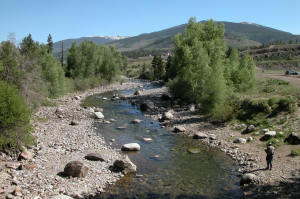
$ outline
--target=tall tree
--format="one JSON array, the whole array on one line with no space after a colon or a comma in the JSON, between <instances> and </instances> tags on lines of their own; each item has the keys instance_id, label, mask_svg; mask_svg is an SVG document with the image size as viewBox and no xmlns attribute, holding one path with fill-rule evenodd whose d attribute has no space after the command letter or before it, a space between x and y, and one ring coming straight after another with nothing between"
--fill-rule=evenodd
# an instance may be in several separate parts
<instances>
[{"instance_id":1,"label":"tall tree","mask_svg":"<svg viewBox=\"0 0 300 199\"><path fill-rule=\"evenodd\" d=\"M51 34L49 34L48 37L47 41L48 53L51 54L52 54L53 48L53 43Z\"/></svg>"},{"instance_id":2,"label":"tall tree","mask_svg":"<svg viewBox=\"0 0 300 199\"><path fill-rule=\"evenodd\" d=\"M28 36L23 39L20 45L20 50L21 54L26 56L29 57L34 57L38 51L39 47L39 44L33 40L31 34L28 35Z\"/></svg>"}]
</instances>

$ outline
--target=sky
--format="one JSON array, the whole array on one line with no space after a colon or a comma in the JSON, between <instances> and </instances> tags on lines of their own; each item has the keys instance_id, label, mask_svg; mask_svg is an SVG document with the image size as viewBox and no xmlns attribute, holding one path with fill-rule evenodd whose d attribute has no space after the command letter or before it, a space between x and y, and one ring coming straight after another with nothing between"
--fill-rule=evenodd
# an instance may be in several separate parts
<instances>
[{"instance_id":1,"label":"sky","mask_svg":"<svg viewBox=\"0 0 300 199\"><path fill-rule=\"evenodd\" d=\"M187 23L190 17L195 17L198 21L210 19L218 21L243 22L250 22L274 28L295 34L300 34L300 0L0 0L0 41L8 40L8 33L14 33L18 42L30 33L34 40L45 43L50 32L54 41L59 41L64 39L75 38L86 36L97 36L104 35L111 36L115 35L128 36L135 36L143 33L147 33L161 30L185 23Z\"/></svg>"}]
</instances>

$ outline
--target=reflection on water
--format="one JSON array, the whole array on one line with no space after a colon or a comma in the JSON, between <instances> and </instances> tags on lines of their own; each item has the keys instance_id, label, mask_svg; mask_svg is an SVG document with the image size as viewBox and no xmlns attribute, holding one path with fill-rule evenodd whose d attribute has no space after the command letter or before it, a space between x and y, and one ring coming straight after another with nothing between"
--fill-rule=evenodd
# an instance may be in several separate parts
<instances>
[{"instance_id":1,"label":"reflection on water","mask_svg":"<svg viewBox=\"0 0 300 199\"><path fill-rule=\"evenodd\" d=\"M137 166L137 175L130 175L123 178L115 185L107 188L107 192L97 196L96 198L179 198L241 198L241 192L237 183L238 179L235 172L235 167L232 161L223 153L217 150L209 148L198 141L187 137L173 134L160 127L159 123L143 116L139 110L125 101L120 101L102 100L102 97L111 97L114 92L109 92L104 94L91 96L87 98L86 103L92 106L101 106L104 110L105 119L116 119L117 121L110 124L104 124L94 123L98 128L99 133L104 136L107 142L112 139L117 140L111 145L119 149L124 143L136 142L141 145L141 151L128 153L129 157ZM134 119L139 119L144 120L138 124L129 123ZM149 143L142 141L144 137L153 139L153 142ZM124 95L134 91L129 90L120 92ZM126 127L125 129L118 129L119 126ZM148 84L148 88L152 88Z\"/></svg>"}]
</instances>

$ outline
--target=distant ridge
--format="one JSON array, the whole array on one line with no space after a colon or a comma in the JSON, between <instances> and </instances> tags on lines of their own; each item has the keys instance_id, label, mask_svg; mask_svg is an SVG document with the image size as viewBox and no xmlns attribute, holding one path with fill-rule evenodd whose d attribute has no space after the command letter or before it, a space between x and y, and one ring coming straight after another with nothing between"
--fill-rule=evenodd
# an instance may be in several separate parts
<instances>
[{"instance_id":1,"label":"distant ridge","mask_svg":"<svg viewBox=\"0 0 300 199\"><path fill-rule=\"evenodd\" d=\"M173 40L174 36L178 33L183 33L185 28L186 28L186 24L182 24L170 28L150 33L146 33L131 37L124 38L119 36L107 36L87 37L83 37L75 39L70 39L64 40L65 49L69 49L74 41L80 43L85 40L94 42L98 44L113 45L121 51L127 51L143 49L169 49L173 47ZM272 28L253 23L247 22L242 22L238 23L221 21L217 23L223 23L225 26L225 38L229 46L240 47L245 47L258 46L264 43L270 43L276 41L280 41L287 42L296 40L300 41L300 35L294 35L290 33ZM54 43L54 54L60 51L60 41Z\"/></svg>"}]
</instances>

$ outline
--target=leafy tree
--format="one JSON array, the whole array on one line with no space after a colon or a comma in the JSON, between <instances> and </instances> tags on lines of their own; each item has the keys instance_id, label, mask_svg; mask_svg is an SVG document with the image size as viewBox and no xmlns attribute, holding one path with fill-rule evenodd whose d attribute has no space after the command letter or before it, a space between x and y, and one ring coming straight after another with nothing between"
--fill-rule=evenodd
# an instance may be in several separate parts
<instances>
[{"instance_id":1,"label":"leafy tree","mask_svg":"<svg viewBox=\"0 0 300 199\"><path fill-rule=\"evenodd\" d=\"M212 113L216 113L224 106L227 95L227 87L225 83L224 72L225 53L226 47L224 40L224 25L219 26L211 20L206 22L205 24L197 23L195 18L191 18L183 35L177 34L174 39L174 45L175 45L173 61L170 70L170 78L174 79L170 83L170 88L174 95L182 98L188 101L202 104L203 109Z\"/></svg>"},{"instance_id":2,"label":"leafy tree","mask_svg":"<svg viewBox=\"0 0 300 199\"><path fill-rule=\"evenodd\" d=\"M49 34L48 37L47 41L48 53L51 54L52 54L53 48L53 43L51 34Z\"/></svg>"}]
</instances>

